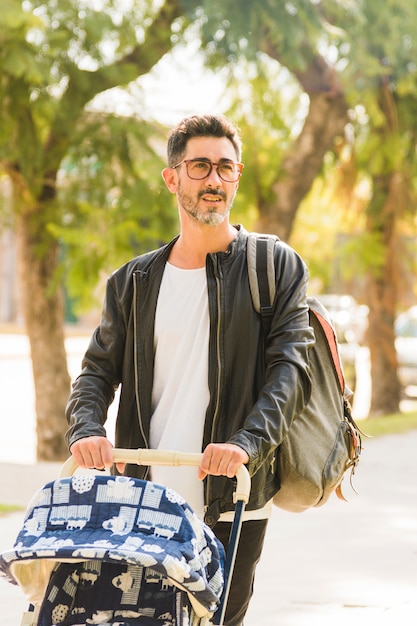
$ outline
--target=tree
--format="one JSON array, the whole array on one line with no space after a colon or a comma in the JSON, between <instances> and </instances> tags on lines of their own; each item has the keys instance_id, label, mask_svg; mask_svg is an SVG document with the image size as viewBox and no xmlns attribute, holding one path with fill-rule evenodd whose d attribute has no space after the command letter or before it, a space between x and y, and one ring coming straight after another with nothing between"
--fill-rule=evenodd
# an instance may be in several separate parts
<instances>
[{"instance_id":1,"label":"tree","mask_svg":"<svg viewBox=\"0 0 417 626\"><path fill-rule=\"evenodd\" d=\"M374 372L374 409L377 402L387 410L397 403L392 323L395 299L392 233L398 232L398 197L406 207L413 194L411 181L415 178L415 137L414 122L415 95L414 34L416 26L415 8L404 0L395 0L377 9L368 2L295 0L291 2L206 0L198 3L186 0L166 2L159 10L150 0L119 4L116 0L103 0L99 10L83 0L51 0L40 3L3 0L0 18L0 164L13 182L16 231L18 235L24 312L31 346L37 401L39 458L58 458L65 454L62 436L65 424L57 418L62 415L69 385L63 341L63 304L58 270L63 240L70 259L77 243L84 242L89 263L70 263L70 277L88 268L94 281L104 257L102 244L106 237L99 211L105 207L106 218L124 242L126 231L134 233L133 247L139 249L145 228L154 237L161 236L161 219L157 225L142 214L139 225L126 206L120 221L112 192L127 200L136 189L148 189L131 151L142 131L129 132L116 115L99 116L93 106L95 96L149 71L180 36L189 19L200 29L203 46L211 67L228 66L232 77L238 75L242 63L249 70L261 96L252 119L248 113L251 95L238 93L243 105L234 111L253 128L251 145L260 147L250 155L252 171L266 175L262 182L260 175L250 189L252 210L259 210L257 229L275 232L288 241L300 206L323 171L323 158L331 153L339 173L347 165L355 171L350 184L368 178L370 193L366 203L367 223L359 241L369 241L377 254L368 254L369 293L377 295L370 301L372 326L380 337L384 325L387 342L370 341L373 361L383 364L384 376ZM291 105L298 105L298 134L289 125L285 110L273 111L281 89L287 90L289 82L268 82L271 68L291 78ZM71 170L95 177L98 167L113 184L90 196L79 189L76 204L69 200L74 181ZM276 136L279 147L269 168L265 166L265 158ZM119 168L124 168L129 178L120 196ZM84 227L100 233L99 237L85 237ZM58 185L61 172L66 171L66 187ZM109 146L117 135L118 141L113 155ZM268 118L262 117L269 98ZM379 381L387 389L378 391Z\"/></svg>"},{"instance_id":2,"label":"tree","mask_svg":"<svg viewBox=\"0 0 417 626\"><path fill-rule=\"evenodd\" d=\"M62 207L57 201L57 178L62 163L71 147L74 131L82 122L94 97L118 85L125 85L147 72L172 46L172 25L180 14L179 4L174 0L157 9L152 2L132 2L130 6L111 0L103 0L98 7L82 0L68 0L22 3L15 0L3 0L0 18L0 123L0 161L2 169L12 181L14 193L14 221L17 238L20 282L24 317L30 344L35 386L38 442L37 457L43 460L57 460L67 456L63 436L66 426L63 415L70 384L65 354L63 323L64 309L61 285L56 279L60 256L60 246L50 226L62 224Z\"/></svg>"},{"instance_id":3,"label":"tree","mask_svg":"<svg viewBox=\"0 0 417 626\"><path fill-rule=\"evenodd\" d=\"M376 6L370 2L364 3L364 16L366 20L366 37L354 28L350 33L349 65L344 79L352 108L352 121L357 134L351 158L357 173L356 180L368 177L371 193L366 209L366 233L376 252L375 257L367 269L367 290L370 313L368 336L371 356L372 388L371 413L376 415L398 411L400 388L396 373L397 365L395 346L394 324L399 300L399 278L403 273L404 258L402 240L407 215L416 215L416 198L415 182L417 171L417 122L414 112L417 106L417 69L415 65L415 34L417 30L417 8L401 0L397 0L383 6Z\"/></svg>"},{"instance_id":4,"label":"tree","mask_svg":"<svg viewBox=\"0 0 417 626\"><path fill-rule=\"evenodd\" d=\"M321 174L324 156L331 150L336 156L341 146L349 146L351 130L361 127L361 135L351 147L359 165L358 147L374 147L368 172L370 196L366 205L366 232L361 241L371 241L376 252L367 267L370 320L369 338L371 353L373 389L371 411L388 413L398 411L399 399L393 325L397 304L396 281L397 234L399 221L406 205L415 207L415 115L417 76L414 58L417 21L416 7L403 0L395 0L382 6L371 2L317 2L302 0L285 3L258 2L220 3L211 1L202 2L203 10L196 15L201 22L202 35L211 63L234 63L238 66L241 58L258 62L263 52L286 68L298 82L303 94L308 95L308 108L300 132L288 146L272 178L268 194L258 187L259 229L277 233L286 240L290 237L298 208L311 189L313 181ZM365 111L366 121L356 125L359 110ZM363 179L363 167L357 169Z\"/></svg>"},{"instance_id":5,"label":"tree","mask_svg":"<svg viewBox=\"0 0 417 626\"><path fill-rule=\"evenodd\" d=\"M258 229L275 233L285 240L289 239L299 204L308 192L316 176L320 174L325 153L332 148L335 138L344 133L348 109L346 99L337 70L319 50L326 37L330 42L335 38L333 26L328 22L320 7L309 0L287 3L274 3L264 0L254 3L248 0L239 3L204 0L195 15L201 24L202 39L210 67L220 63L229 65L232 73L241 60L259 64L265 55L287 69L298 83L300 91L309 97L303 124L299 133L288 145L266 195L260 194L258 200ZM351 10L355 9L355 4L350 2ZM329 5L339 5L335 0Z\"/></svg>"}]
</instances>

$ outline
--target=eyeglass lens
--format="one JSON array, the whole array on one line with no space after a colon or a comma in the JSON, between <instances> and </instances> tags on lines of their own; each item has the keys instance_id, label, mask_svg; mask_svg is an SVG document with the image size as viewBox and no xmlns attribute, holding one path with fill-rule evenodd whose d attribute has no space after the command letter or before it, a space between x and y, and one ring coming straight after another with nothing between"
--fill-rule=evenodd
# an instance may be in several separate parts
<instances>
[{"instance_id":1,"label":"eyeglass lens","mask_svg":"<svg viewBox=\"0 0 417 626\"><path fill-rule=\"evenodd\" d=\"M187 172L190 178L199 180L207 177L210 175L213 165L211 162L202 160L191 160L186 162ZM218 175L226 182L234 182L238 180L240 174L240 170L236 164L232 162L225 161L217 164L216 166Z\"/></svg>"}]
</instances>

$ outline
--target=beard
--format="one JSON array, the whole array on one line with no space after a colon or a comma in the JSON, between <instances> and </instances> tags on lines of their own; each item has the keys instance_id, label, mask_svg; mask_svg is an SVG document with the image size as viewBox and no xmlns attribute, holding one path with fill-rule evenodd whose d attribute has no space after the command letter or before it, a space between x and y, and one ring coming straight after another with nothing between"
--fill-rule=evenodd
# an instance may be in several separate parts
<instances>
[{"instance_id":1,"label":"beard","mask_svg":"<svg viewBox=\"0 0 417 626\"><path fill-rule=\"evenodd\" d=\"M201 224L209 226L217 226L223 223L230 212L234 199L237 190L235 190L229 201L225 192L220 190L215 190L211 188L205 189L199 192L196 200L182 190L181 186L178 187L178 202L182 209L195 221ZM224 207L222 210L215 204L207 209L201 210L199 206L199 201L203 195L211 195L219 198L224 201Z\"/></svg>"}]
</instances>

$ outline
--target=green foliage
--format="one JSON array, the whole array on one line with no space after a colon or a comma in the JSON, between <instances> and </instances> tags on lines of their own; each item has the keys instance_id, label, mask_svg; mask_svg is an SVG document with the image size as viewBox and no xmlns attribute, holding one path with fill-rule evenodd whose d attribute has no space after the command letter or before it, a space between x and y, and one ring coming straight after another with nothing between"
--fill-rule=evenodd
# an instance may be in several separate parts
<instances>
[{"instance_id":1,"label":"green foliage","mask_svg":"<svg viewBox=\"0 0 417 626\"><path fill-rule=\"evenodd\" d=\"M233 102L228 114L243 128L245 168L233 214L242 214L246 207L250 225L256 223L256 211L263 201L273 201L272 186L279 178L281 163L293 139L302 127L306 109L292 75L305 71L314 55L319 55L338 71L337 76L352 107L345 141L351 153L346 164L344 155L336 155L324 164L321 181L316 181L312 191L299 208L291 242L307 260L313 279L318 279L323 289L333 287L337 267L337 279L353 283L369 273L378 276L385 260L384 237L380 231L370 230L365 218L367 204L374 211L382 210L386 199L375 181L400 170L411 188L417 178L415 168L416 122L414 93L417 85L415 55L417 23L416 8L403 0L393 0L387 3L323 0L319 2L304 0L281 3L267 0L238 2L208 0L201 3L195 13L196 22L201 25L202 41L210 67L228 64L230 81L226 88ZM381 95L382 85L388 85L396 107L398 127L387 132L387 109ZM414 195L405 204L410 213L416 205ZM340 178L339 170L349 169L348 179ZM195 9L195 3L185 2L189 10ZM281 64L273 63L270 55Z\"/></svg>"},{"instance_id":2,"label":"green foliage","mask_svg":"<svg viewBox=\"0 0 417 626\"><path fill-rule=\"evenodd\" d=\"M206 49L209 63L213 66L226 62L235 63L242 56L249 60L253 60L259 52L266 49L269 41L279 53L279 60L292 71L304 70L312 54L319 49L320 44L326 37L329 42L341 37L347 19L359 20L361 15L356 2L341 3L337 0L328 0L322 3L309 0L294 0L290 2L278 2L274 0L242 0L237 3L232 0L218 2L211 0L203 0L197 7L193 1L184 0L183 4L201 25L202 42ZM334 14L345 17L342 25L337 28L327 18L327 14Z\"/></svg>"},{"instance_id":3,"label":"green foliage","mask_svg":"<svg viewBox=\"0 0 417 626\"><path fill-rule=\"evenodd\" d=\"M254 224L257 218L259 205L271 198L272 190L282 158L291 142L291 127L299 121L300 113L299 97L300 93L298 86L281 66L263 54L259 54L255 61L240 60L238 65L234 67L234 75L229 78L228 91L232 104L226 113L241 128L243 137L243 161L245 165L233 211L235 219L241 217L246 223Z\"/></svg>"},{"instance_id":4,"label":"green foliage","mask_svg":"<svg viewBox=\"0 0 417 626\"><path fill-rule=\"evenodd\" d=\"M334 254L340 253L343 247L338 240L338 234L346 232L346 225L343 218L343 213L338 206L334 196L334 191L332 187L332 180L334 164L324 171L323 179L316 180L309 195L301 205L296 217L293 234L291 238L291 244L303 257L309 269L312 291L320 292L331 288L333 277L334 269L339 263Z\"/></svg>"},{"instance_id":5,"label":"green foliage","mask_svg":"<svg viewBox=\"0 0 417 626\"><path fill-rule=\"evenodd\" d=\"M390 0L390 2L378 3L369 1L363 3L363 11L365 19L365 29L360 25L352 25L349 31L350 42L349 51L349 65L344 73L344 79L352 80L351 88L361 93L365 90L377 90L381 80L388 80L392 88L396 89L400 81L405 79L407 84L409 78L414 75L412 90L415 90L415 77L417 69L415 62L415 38L417 19L417 9L416 4L402 0Z\"/></svg>"},{"instance_id":6,"label":"green foliage","mask_svg":"<svg viewBox=\"0 0 417 626\"><path fill-rule=\"evenodd\" d=\"M343 275L346 281L352 281L356 278L365 276L369 271L376 276L380 276L385 259L385 247L380 234L366 231L356 236L349 237L343 246L338 249L337 254L341 261Z\"/></svg>"},{"instance_id":7,"label":"green foliage","mask_svg":"<svg viewBox=\"0 0 417 626\"><path fill-rule=\"evenodd\" d=\"M133 118L98 114L94 98L116 86L124 86L149 70L171 46L171 27L179 14L179 5L175 0L164 6L149 0L103 0L93 3L83 0L46 0L42 2L3 0L0 15L0 167L14 184L16 201L14 211L30 214L34 252L42 257L59 238L65 248L65 265L55 273L54 284L58 284L63 275L68 277L71 296L82 290L80 305L87 303L86 293L92 292L102 270L107 271L129 255L170 237L176 220L176 212L161 192L163 185L160 173L163 164L157 153L165 139L162 128L150 124L146 127ZM0 216L3 221L7 212L2 211Z\"/></svg>"},{"instance_id":8,"label":"green foliage","mask_svg":"<svg viewBox=\"0 0 417 626\"><path fill-rule=\"evenodd\" d=\"M156 35L152 34L152 49L146 49L146 37L153 27L152 18L157 19L155 3L147 1L123 3L118 0L104 0L95 4L80 0L51 0L40 3L27 1L23 3L7 0L1 14L3 28L0 37L0 69L2 76L0 87L0 160L18 165L19 171L36 197L41 193L45 172L56 171L66 151L74 124L88 102L98 93L118 85L126 84L151 67L170 46L170 23L166 24L165 30L155 27Z\"/></svg>"},{"instance_id":9,"label":"green foliage","mask_svg":"<svg viewBox=\"0 0 417 626\"><path fill-rule=\"evenodd\" d=\"M108 274L133 256L157 246L172 238L177 228L177 214L160 174L165 163L150 146L154 142L163 144L166 129L133 119L101 114L89 114L74 135L74 145L68 152L60 174L60 189L57 201L63 209L60 223L48 223L48 230L63 243L64 255L64 271L69 295L75 302L75 313L85 312L102 297L95 290L103 273Z\"/></svg>"}]
</instances>

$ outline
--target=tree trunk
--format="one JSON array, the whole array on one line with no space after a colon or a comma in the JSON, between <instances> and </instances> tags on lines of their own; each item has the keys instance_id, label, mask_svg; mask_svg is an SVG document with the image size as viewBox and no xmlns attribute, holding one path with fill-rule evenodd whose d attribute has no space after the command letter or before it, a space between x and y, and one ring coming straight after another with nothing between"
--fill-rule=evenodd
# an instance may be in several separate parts
<instances>
[{"instance_id":1,"label":"tree trunk","mask_svg":"<svg viewBox=\"0 0 417 626\"><path fill-rule=\"evenodd\" d=\"M405 180L402 172L397 171L398 163L395 155L387 154L380 173L373 175L373 198L367 210L367 228L370 233L380 239L384 253L383 262L376 272L371 273L368 282L369 314L369 329L368 333L371 358L371 374L372 386L370 415L381 415L399 412L401 390L397 373L398 364L396 355L394 325L397 299L397 277L399 273L397 242L397 223L404 206L404 192ZM398 133L399 127L398 113L394 95L387 80L382 80L381 85L379 103L386 122L376 129L382 146Z\"/></svg>"},{"instance_id":2,"label":"tree trunk","mask_svg":"<svg viewBox=\"0 0 417 626\"><path fill-rule=\"evenodd\" d=\"M259 218L256 229L260 232L270 232L278 235L285 241L289 240L299 204L309 191L314 180L321 170L325 153L332 148L336 137L343 134L347 118L348 106L336 72L321 56L315 55L304 71L293 71L304 91L308 94L310 102L309 109L301 133L291 147L281 166L281 170L272 188L274 201L259 200ZM266 50L268 54L279 61L279 54L271 45L267 45Z\"/></svg>"},{"instance_id":3,"label":"tree trunk","mask_svg":"<svg viewBox=\"0 0 417 626\"><path fill-rule=\"evenodd\" d=\"M381 237L385 256L382 267L375 273L369 275L367 287L369 314L368 340L371 358L371 372L372 386L370 415L376 416L398 412L401 393L397 372L397 362L395 344L394 322L396 313L398 268L396 248L396 219L398 210L401 205L401 175L393 173L374 178L374 188L373 199L368 209L368 231Z\"/></svg>"},{"instance_id":4,"label":"tree trunk","mask_svg":"<svg viewBox=\"0 0 417 626\"><path fill-rule=\"evenodd\" d=\"M18 266L24 319L29 339L36 396L37 434L37 459L43 461L62 461L69 455L64 439L64 434L67 427L64 412L70 389L70 377L68 372L64 338L64 303L61 288L53 285L54 273L57 269L59 258L59 247L57 242L49 237L45 246L45 232L39 235L39 215L35 218L36 211L30 211L18 214L16 227Z\"/></svg>"}]
</instances>

